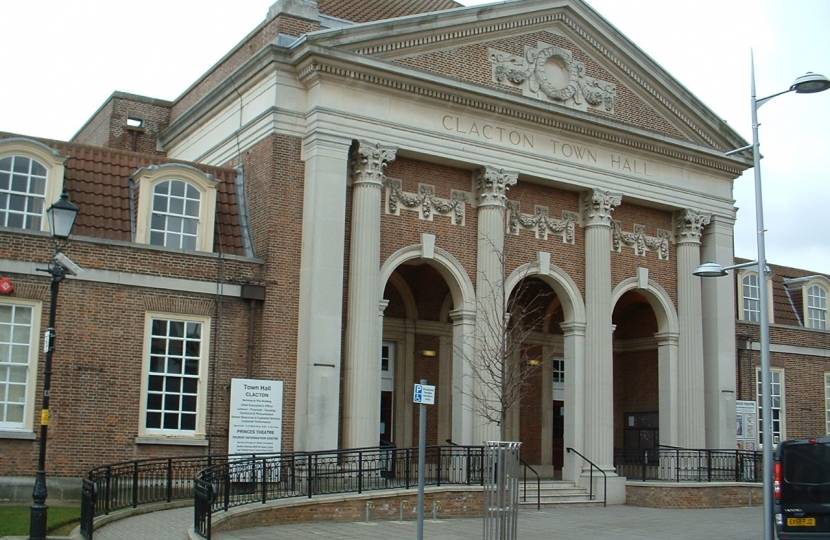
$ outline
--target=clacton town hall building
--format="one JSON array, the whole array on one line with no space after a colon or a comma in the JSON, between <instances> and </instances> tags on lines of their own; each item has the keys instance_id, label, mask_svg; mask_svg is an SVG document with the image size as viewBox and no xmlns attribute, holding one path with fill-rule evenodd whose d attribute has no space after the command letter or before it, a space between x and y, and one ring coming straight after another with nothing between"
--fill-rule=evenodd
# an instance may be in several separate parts
<instances>
[{"instance_id":1,"label":"clacton town hall building","mask_svg":"<svg viewBox=\"0 0 830 540\"><path fill-rule=\"evenodd\" d=\"M0 475L31 477L36 469L43 379L43 342L51 305L48 266L55 249L44 211L65 192L80 212L62 252L84 270L61 283L49 422L48 476L77 479L92 467L129 459L229 452L233 381L244 379L282 387L280 448L285 452L418 444L418 406L413 403L413 385L423 379L435 387L435 404L429 407L428 444L477 445L502 438L522 442L521 458L547 474L584 484L583 461L563 449L573 447L608 473L608 502L625 501L625 479L614 474L614 450L658 444L693 449L736 449L736 402L758 399L757 273L706 281L691 274L704 261L733 264L734 182L753 161L724 153L748 143L583 0L520 0L466 8L451 0L277 0L261 24L172 102L115 91L69 142L0 133L0 276L7 279L0 303ZM767 284L774 296L772 361L777 382L776 437L805 436L827 433L830 347L826 323L829 276L775 266ZM507 372L519 374L516 389L503 382Z\"/></svg>"}]
</instances>

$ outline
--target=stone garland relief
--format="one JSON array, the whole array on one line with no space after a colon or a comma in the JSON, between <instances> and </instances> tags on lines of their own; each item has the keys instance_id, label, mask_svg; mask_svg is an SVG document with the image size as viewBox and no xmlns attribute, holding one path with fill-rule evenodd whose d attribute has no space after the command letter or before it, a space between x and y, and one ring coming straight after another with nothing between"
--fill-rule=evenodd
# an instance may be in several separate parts
<instances>
[{"instance_id":1,"label":"stone garland relief","mask_svg":"<svg viewBox=\"0 0 830 540\"><path fill-rule=\"evenodd\" d=\"M452 225L464 225L465 205L469 197L465 192L457 190L451 190L451 200L436 197L434 186L419 183L419 192L415 194L404 192L402 188L402 183L399 179L385 178L386 192L386 212L395 215L400 215L400 206L419 212L419 218L432 221L434 214L452 216Z\"/></svg>"},{"instance_id":2,"label":"stone garland relief","mask_svg":"<svg viewBox=\"0 0 830 540\"><path fill-rule=\"evenodd\" d=\"M519 201L507 201L507 207L509 211L508 222L508 233L518 235L521 229L531 230L535 231L536 238L546 240L549 232L562 237L563 243L575 244L575 224L579 222L579 215L573 212L563 211L563 220L550 219L548 207L536 205L534 214L522 214Z\"/></svg>"},{"instance_id":3,"label":"stone garland relief","mask_svg":"<svg viewBox=\"0 0 830 540\"><path fill-rule=\"evenodd\" d=\"M646 227L642 225L634 225L634 232L628 232L622 231L622 224L618 221L612 219L612 249L617 252L620 252L623 245L634 249L635 255L645 256L647 251L657 252L659 260L668 260L669 256L669 241L671 236L671 232L666 230L658 229L656 238L645 234Z\"/></svg>"},{"instance_id":4,"label":"stone garland relief","mask_svg":"<svg viewBox=\"0 0 830 540\"><path fill-rule=\"evenodd\" d=\"M550 100L574 108L585 111L588 106L602 109L613 115L616 95L616 85L587 76L584 64L573 59L573 53L560 47L538 42L537 48L526 46L524 59L494 49L490 49L490 60L493 65L493 82L509 86L520 86L524 96Z\"/></svg>"}]
</instances>

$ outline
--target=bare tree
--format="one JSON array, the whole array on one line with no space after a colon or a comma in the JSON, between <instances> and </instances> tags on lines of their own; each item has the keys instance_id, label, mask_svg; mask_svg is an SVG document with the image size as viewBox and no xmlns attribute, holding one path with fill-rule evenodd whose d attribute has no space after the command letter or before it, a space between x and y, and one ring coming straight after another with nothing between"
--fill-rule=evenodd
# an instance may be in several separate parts
<instances>
[{"instance_id":1,"label":"bare tree","mask_svg":"<svg viewBox=\"0 0 830 540\"><path fill-rule=\"evenodd\" d=\"M528 275L523 276L513 291L506 291L506 263L509 254L507 249L495 250L502 270L497 283L479 275L486 282L477 286L492 293L477 298L478 310L477 323L478 329L472 358L464 358L470 367L475 382L472 387L460 389L473 397L472 407L480 417L499 426L500 440L506 440L508 419L513 408L519 404L524 391L531 386L545 363L552 361L553 354L548 355L538 354L535 347L531 345L531 336L543 329L550 303L554 295L550 288L540 280Z\"/></svg>"}]
</instances>

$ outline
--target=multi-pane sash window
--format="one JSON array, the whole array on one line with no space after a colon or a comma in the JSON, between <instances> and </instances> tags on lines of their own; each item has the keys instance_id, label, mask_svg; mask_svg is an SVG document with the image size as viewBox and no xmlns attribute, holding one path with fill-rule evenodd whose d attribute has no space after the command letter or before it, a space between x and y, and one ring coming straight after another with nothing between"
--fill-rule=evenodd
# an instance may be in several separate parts
<instances>
[{"instance_id":1,"label":"multi-pane sash window","mask_svg":"<svg viewBox=\"0 0 830 540\"><path fill-rule=\"evenodd\" d=\"M564 359L560 358L555 358L557 359L553 359L552 367L553 377L553 383L565 383Z\"/></svg>"},{"instance_id":2,"label":"multi-pane sash window","mask_svg":"<svg viewBox=\"0 0 830 540\"><path fill-rule=\"evenodd\" d=\"M11 227L35 230L40 230L46 193L47 175L46 167L34 159L20 155L13 155L0 158L0 226Z\"/></svg>"},{"instance_id":3,"label":"multi-pane sash window","mask_svg":"<svg viewBox=\"0 0 830 540\"><path fill-rule=\"evenodd\" d=\"M34 311L33 306L8 304L0 304L0 428L13 429L24 429L27 416L27 401L31 355L33 344L33 319Z\"/></svg>"},{"instance_id":4,"label":"multi-pane sash window","mask_svg":"<svg viewBox=\"0 0 830 540\"><path fill-rule=\"evenodd\" d=\"M771 380L771 399L770 399L772 418L771 422L773 443L777 443L782 440L783 418L783 371L774 369L770 371ZM759 441L763 440L764 419L762 418L763 402L763 397L761 375L761 370L756 371L757 385L758 425L758 431Z\"/></svg>"},{"instance_id":5,"label":"multi-pane sash window","mask_svg":"<svg viewBox=\"0 0 830 540\"><path fill-rule=\"evenodd\" d=\"M807 291L807 326L814 329L827 330L827 293L820 285L811 285Z\"/></svg>"},{"instance_id":6,"label":"multi-pane sash window","mask_svg":"<svg viewBox=\"0 0 830 540\"><path fill-rule=\"evenodd\" d=\"M203 368L203 356L205 345L203 341L203 323L191 321L152 318L151 326L148 378L147 385L145 426L147 430L160 430L167 433L192 434L196 431L199 402L200 378Z\"/></svg>"},{"instance_id":7,"label":"multi-pane sash window","mask_svg":"<svg viewBox=\"0 0 830 540\"><path fill-rule=\"evenodd\" d=\"M186 249L196 249L199 231L201 200L201 193L196 187L189 183L181 180L168 180L156 184L153 190L153 202L149 243L153 245Z\"/></svg>"},{"instance_id":8,"label":"multi-pane sash window","mask_svg":"<svg viewBox=\"0 0 830 540\"><path fill-rule=\"evenodd\" d=\"M751 322L760 322L760 296L759 277L755 274L747 274L742 278L743 316L743 320Z\"/></svg>"}]
</instances>

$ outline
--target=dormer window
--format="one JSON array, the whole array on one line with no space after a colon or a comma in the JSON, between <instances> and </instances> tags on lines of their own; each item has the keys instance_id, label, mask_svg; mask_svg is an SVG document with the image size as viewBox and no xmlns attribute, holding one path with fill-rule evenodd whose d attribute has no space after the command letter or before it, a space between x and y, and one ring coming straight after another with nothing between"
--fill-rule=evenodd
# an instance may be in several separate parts
<instances>
[{"instance_id":1,"label":"dormer window","mask_svg":"<svg viewBox=\"0 0 830 540\"><path fill-rule=\"evenodd\" d=\"M750 270L741 270L737 273L738 279L738 284L737 288L739 309L738 314L738 320L748 322L760 322L761 309L760 294L761 280L757 272ZM767 276L766 283L767 295L769 299L772 299L772 281ZM773 309L773 301L768 301L768 315L770 323L774 322Z\"/></svg>"},{"instance_id":2,"label":"dormer window","mask_svg":"<svg viewBox=\"0 0 830 540\"><path fill-rule=\"evenodd\" d=\"M784 279L785 289L803 327L816 330L828 330L827 321L827 297L830 290L830 279L822 274L797 278Z\"/></svg>"},{"instance_id":3,"label":"dormer window","mask_svg":"<svg viewBox=\"0 0 830 540\"><path fill-rule=\"evenodd\" d=\"M47 171L43 164L29 157L21 155L12 155L0 159L0 222L3 226L29 229L40 230L44 207Z\"/></svg>"},{"instance_id":4,"label":"dormer window","mask_svg":"<svg viewBox=\"0 0 830 540\"><path fill-rule=\"evenodd\" d=\"M63 184L64 164L66 157L39 142L22 138L0 139L0 226L48 232L50 226L45 218L45 209L59 199Z\"/></svg>"},{"instance_id":5,"label":"dormer window","mask_svg":"<svg viewBox=\"0 0 830 540\"><path fill-rule=\"evenodd\" d=\"M169 248L204 251L213 251L214 223L217 181L194 167L177 164L168 164L157 167L142 169L133 176L133 181L138 187L137 193L138 201L135 235L135 242Z\"/></svg>"},{"instance_id":6,"label":"dormer window","mask_svg":"<svg viewBox=\"0 0 830 540\"><path fill-rule=\"evenodd\" d=\"M153 204L149 244L154 245L185 249L197 249L197 243L200 226L201 202L202 197L200 192L194 185L178 179L173 179L160 182L155 185L153 192Z\"/></svg>"},{"instance_id":7,"label":"dormer window","mask_svg":"<svg viewBox=\"0 0 830 540\"><path fill-rule=\"evenodd\" d=\"M817 283L807 288L807 296L806 300L807 314L806 320L808 328L823 330L827 330L827 291Z\"/></svg>"}]
</instances>

